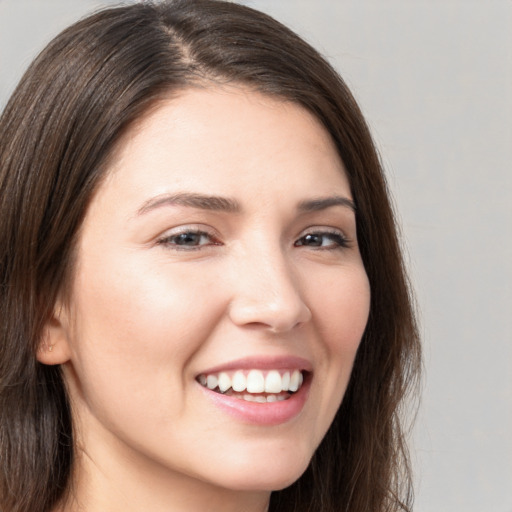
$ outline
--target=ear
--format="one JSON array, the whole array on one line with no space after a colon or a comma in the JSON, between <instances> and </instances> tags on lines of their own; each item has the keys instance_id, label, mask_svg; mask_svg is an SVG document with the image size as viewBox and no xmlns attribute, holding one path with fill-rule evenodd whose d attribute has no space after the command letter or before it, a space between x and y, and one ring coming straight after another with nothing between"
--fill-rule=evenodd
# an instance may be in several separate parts
<instances>
[{"instance_id":1,"label":"ear","mask_svg":"<svg viewBox=\"0 0 512 512\"><path fill-rule=\"evenodd\" d=\"M70 358L69 333L67 317L62 306L57 304L51 317L46 323L43 330L37 353L37 358L39 362L48 365L56 365L66 363Z\"/></svg>"}]
</instances>

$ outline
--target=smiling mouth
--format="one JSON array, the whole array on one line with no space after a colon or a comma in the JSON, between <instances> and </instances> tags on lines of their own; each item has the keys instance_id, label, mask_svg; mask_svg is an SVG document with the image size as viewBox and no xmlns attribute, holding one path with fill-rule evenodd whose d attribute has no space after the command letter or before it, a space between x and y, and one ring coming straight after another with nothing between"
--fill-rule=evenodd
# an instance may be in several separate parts
<instances>
[{"instance_id":1,"label":"smiling mouth","mask_svg":"<svg viewBox=\"0 0 512 512\"><path fill-rule=\"evenodd\" d=\"M250 402L267 403L287 400L296 392L300 389L304 381L306 371L297 370L273 370L265 371L255 369L247 371L242 370L204 374L200 374L196 379L202 386L215 392Z\"/></svg>"}]
</instances>

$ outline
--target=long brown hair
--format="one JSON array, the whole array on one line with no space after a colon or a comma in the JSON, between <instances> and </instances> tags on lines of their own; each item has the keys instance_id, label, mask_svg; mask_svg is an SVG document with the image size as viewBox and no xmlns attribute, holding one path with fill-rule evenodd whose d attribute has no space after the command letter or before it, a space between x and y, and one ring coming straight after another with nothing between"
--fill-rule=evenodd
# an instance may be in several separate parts
<instances>
[{"instance_id":1,"label":"long brown hair","mask_svg":"<svg viewBox=\"0 0 512 512\"><path fill-rule=\"evenodd\" d=\"M59 368L38 364L36 354L44 326L51 314L58 294L65 290L72 271L74 248L84 213L105 172L109 156L126 130L159 99L196 83L243 83L261 92L303 105L321 121L332 137L346 168L356 205L359 246L372 290L370 316L344 400L332 425L303 476L289 488L272 493L270 511L375 512L410 510L412 496L409 464L400 417L401 403L416 382L421 361L417 330L389 197L379 159L364 119L345 83L317 52L287 28L266 15L238 4L213 0L178 0L159 3L144 3L104 10L71 26L50 43L26 72L0 119L0 507L3 512L48 512L67 490L73 462L73 434L70 410Z\"/></svg>"}]
</instances>

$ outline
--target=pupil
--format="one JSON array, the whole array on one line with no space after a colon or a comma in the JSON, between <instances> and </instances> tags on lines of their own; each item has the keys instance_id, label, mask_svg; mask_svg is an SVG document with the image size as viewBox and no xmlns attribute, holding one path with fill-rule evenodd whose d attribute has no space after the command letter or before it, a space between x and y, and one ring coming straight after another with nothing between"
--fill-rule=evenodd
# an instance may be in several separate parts
<instances>
[{"instance_id":1,"label":"pupil","mask_svg":"<svg viewBox=\"0 0 512 512\"><path fill-rule=\"evenodd\" d=\"M177 241L178 244L183 245L196 245L198 241L198 235L194 233L185 233L179 235Z\"/></svg>"},{"instance_id":2,"label":"pupil","mask_svg":"<svg viewBox=\"0 0 512 512\"><path fill-rule=\"evenodd\" d=\"M318 235L312 234L310 234L305 236L305 241L308 245L317 246L321 246L322 244L322 237Z\"/></svg>"}]
</instances>

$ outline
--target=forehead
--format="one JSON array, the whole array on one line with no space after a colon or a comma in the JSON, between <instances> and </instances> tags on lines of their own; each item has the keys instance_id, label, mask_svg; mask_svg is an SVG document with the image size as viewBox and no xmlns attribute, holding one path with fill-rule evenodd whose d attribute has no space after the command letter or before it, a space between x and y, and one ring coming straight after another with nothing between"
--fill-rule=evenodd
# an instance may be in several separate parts
<instances>
[{"instance_id":1,"label":"forehead","mask_svg":"<svg viewBox=\"0 0 512 512\"><path fill-rule=\"evenodd\" d=\"M308 183L320 194L332 194L332 187L337 184L347 192L349 187L343 165L329 134L316 117L298 104L265 95L240 86L219 87L190 88L171 98L160 101L128 131L111 161L109 172L112 179L146 189L148 194L164 193L168 187L183 190L191 189L198 192L228 194L247 190L264 193L264 186L270 184L290 193L296 183L303 187Z\"/></svg>"}]
</instances>

